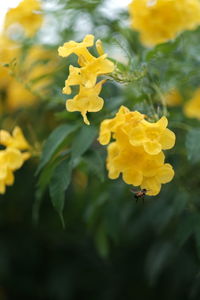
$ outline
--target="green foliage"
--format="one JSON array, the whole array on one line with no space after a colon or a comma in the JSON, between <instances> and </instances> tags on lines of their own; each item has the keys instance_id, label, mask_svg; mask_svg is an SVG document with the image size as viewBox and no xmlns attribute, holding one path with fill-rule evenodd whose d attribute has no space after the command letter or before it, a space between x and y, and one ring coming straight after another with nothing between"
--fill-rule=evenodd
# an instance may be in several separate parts
<instances>
[{"instance_id":1,"label":"green foliage","mask_svg":"<svg viewBox=\"0 0 200 300\"><path fill-rule=\"evenodd\" d=\"M200 143L197 141L200 141L200 129L198 128L193 128L187 133L186 140L186 146L188 158L191 162L192 163L198 163L200 160Z\"/></svg>"},{"instance_id":2,"label":"green foliage","mask_svg":"<svg viewBox=\"0 0 200 300\"><path fill-rule=\"evenodd\" d=\"M38 174L44 166L51 160L52 156L56 154L59 150L59 148L63 143L68 136L68 135L74 131L78 128L77 123L76 125L68 124L63 124L58 127L51 133L46 142L41 156L40 163L37 172Z\"/></svg>"},{"instance_id":3,"label":"green foliage","mask_svg":"<svg viewBox=\"0 0 200 300\"><path fill-rule=\"evenodd\" d=\"M72 169L72 165L68 159L61 161L55 169L49 185L50 194L52 203L54 207L58 213L61 219L63 226L65 226L65 223L63 217L63 213L65 198L65 192L70 184L71 178Z\"/></svg>"}]
</instances>

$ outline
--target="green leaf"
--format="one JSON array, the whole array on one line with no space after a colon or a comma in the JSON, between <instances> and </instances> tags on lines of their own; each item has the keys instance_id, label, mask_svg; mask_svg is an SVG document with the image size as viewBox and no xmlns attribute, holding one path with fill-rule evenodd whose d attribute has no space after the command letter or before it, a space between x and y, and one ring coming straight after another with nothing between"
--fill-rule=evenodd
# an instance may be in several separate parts
<instances>
[{"instance_id":1,"label":"green leaf","mask_svg":"<svg viewBox=\"0 0 200 300\"><path fill-rule=\"evenodd\" d=\"M72 166L68 159L60 162L58 166L56 167L50 182L49 188L51 200L54 207L60 216L63 227L65 227L63 216L63 212L65 200L65 192L67 189L69 185L71 180Z\"/></svg>"},{"instance_id":2,"label":"green leaf","mask_svg":"<svg viewBox=\"0 0 200 300\"><path fill-rule=\"evenodd\" d=\"M78 158L90 147L94 140L97 134L97 130L95 127L89 126L83 126L80 131L77 135L73 142L71 149L72 157L72 161L73 161Z\"/></svg>"},{"instance_id":3,"label":"green leaf","mask_svg":"<svg viewBox=\"0 0 200 300\"><path fill-rule=\"evenodd\" d=\"M56 152L60 146L68 136L68 135L76 130L79 126L78 124L65 124L56 128L50 135L46 141L45 145L44 146L40 161L40 163L36 172L37 175L41 170L49 161Z\"/></svg>"},{"instance_id":4,"label":"green leaf","mask_svg":"<svg viewBox=\"0 0 200 300\"><path fill-rule=\"evenodd\" d=\"M103 225L100 225L95 235L95 241L97 249L99 253L102 257L107 257L109 253L109 242L106 234L105 229Z\"/></svg>"},{"instance_id":5,"label":"green leaf","mask_svg":"<svg viewBox=\"0 0 200 300\"><path fill-rule=\"evenodd\" d=\"M86 162L88 167L90 171L96 175L101 181L102 182L104 181L105 177L105 172L104 161L102 155L99 153L100 152L95 150L90 153L85 158L84 156L84 161Z\"/></svg>"},{"instance_id":6,"label":"green leaf","mask_svg":"<svg viewBox=\"0 0 200 300\"><path fill-rule=\"evenodd\" d=\"M193 163L196 163L200 161L200 128L194 128L196 129L191 129L188 133L186 137L186 146L188 159Z\"/></svg>"}]
</instances>

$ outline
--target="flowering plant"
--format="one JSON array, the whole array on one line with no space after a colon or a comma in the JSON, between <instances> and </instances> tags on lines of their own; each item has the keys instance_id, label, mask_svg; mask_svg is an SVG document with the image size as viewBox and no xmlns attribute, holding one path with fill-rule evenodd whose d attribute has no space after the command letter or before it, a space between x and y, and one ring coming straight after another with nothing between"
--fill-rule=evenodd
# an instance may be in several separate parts
<instances>
[{"instance_id":1,"label":"flowering plant","mask_svg":"<svg viewBox=\"0 0 200 300\"><path fill-rule=\"evenodd\" d=\"M116 300L123 295L128 299L144 299L147 289L150 299L157 299L156 291L162 287L163 281L168 286L166 299L182 299L184 294L189 299L198 299L200 288L198 281L198 268L200 264L199 230L200 156L200 78L199 74L200 0L132 0L124 10L117 10L111 16L104 0L69 0L22 0L17 7L8 9L0 35L0 218L0 227L27 228L27 236L31 237L30 248L34 249L32 231L36 230L37 239L42 235L42 241L51 240L56 250L66 246L65 242L79 250L76 258L83 262L80 252L87 244L86 257L91 257L90 263L97 271L96 256L109 262L102 270L107 283L102 279L103 289L96 287L93 295L85 282L83 298ZM80 286L69 280L69 291L65 290L65 279L79 272L79 268L74 263L68 276L62 275L62 267L51 272L47 290L39 285L30 288L32 292L16 292L13 299L18 299L24 295L28 298L34 294L34 299L79 299ZM131 273L123 247L127 249L127 259L135 265L141 264L142 275L133 268L136 279L138 272L145 291L137 291L138 282L128 282L132 276L125 275L127 284L126 293L122 280L113 288L108 275L115 279L117 263L126 268L126 275ZM5 262L5 272L1 272L6 296L10 276L9 269ZM5 260L4 251L0 249L0 263ZM171 278L176 278L178 284L174 288ZM189 271L185 274L179 270L184 267ZM61 258L68 265L66 258Z\"/></svg>"}]
</instances>

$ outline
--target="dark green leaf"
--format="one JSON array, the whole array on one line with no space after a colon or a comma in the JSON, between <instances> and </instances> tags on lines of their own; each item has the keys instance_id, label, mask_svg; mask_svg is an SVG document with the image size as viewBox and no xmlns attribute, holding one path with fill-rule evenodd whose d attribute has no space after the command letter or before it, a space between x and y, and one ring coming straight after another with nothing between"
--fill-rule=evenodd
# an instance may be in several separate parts
<instances>
[{"instance_id":1,"label":"dark green leaf","mask_svg":"<svg viewBox=\"0 0 200 300\"><path fill-rule=\"evenodd\" d=\"M85 158L84 156L84 161L86 162L89 169L89 170L97 176L103 183L105 175L104 160L100 153L98 151L94 151L88 154Z\"/></svg>"},{"instance_id":2,"label":"dark green leaf","mask_svg":"<svg viewBox=\"0 0 200 300\"><path fill-rule=\"evenodd\" d=\"M72 156L72 160L74 160L77 158L78 158L90 147L94 140L97 134L97 130L95 127L89 126L83 126L80 131L75 138L71 148Z\"/></svg>"},{"instance_id":3,"label":"dark green leaf","mask_svg":"<svg viewBox=\"0 0 200 300\"><path fill-rule=\"evenodd\" d=\"M65 124L58 127L51 133L46 142L44 146L43 151L41 157L40 163L36 173L38 174L41 170L49 161L56 152L59 147L68 136L69 134L73 132L77 129L79 125L75 124Z\"/></svg>"},{"instance_id":4,"label":"dark green leaf","mask_svg":"<svg viewBox=\"0 0 200 300\"><path fill-rule=\"evenodd\" d=\"M188 159L193 163L196 163L200 161L200 128L194 128L196 129L191 129L188 133L186 137L186 146Z\"/></svg>"},{"instance_id":5,"label":"dark green leaf","mask_svg":"<svg viewBox=\"0 0 200 300\"><path fill-rule=\"evenodd\" d=\"M50 182L49 188L50 192L51 200L54 207L58 213L61 219L63 225L64 227L63 213L65 198L65 192L67 189L70 183L71 179L72 165L69 161L70 160L62 160L56 168Z\"/></svg>"}]
</instances>

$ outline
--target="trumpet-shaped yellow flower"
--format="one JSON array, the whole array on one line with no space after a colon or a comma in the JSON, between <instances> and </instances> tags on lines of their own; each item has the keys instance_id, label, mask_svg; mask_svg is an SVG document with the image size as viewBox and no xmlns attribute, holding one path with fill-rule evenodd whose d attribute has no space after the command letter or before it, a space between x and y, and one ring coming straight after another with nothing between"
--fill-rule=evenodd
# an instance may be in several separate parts
<instances>
[{"instance_id":1,"label":"trumpet-shaped yellow flower","mask_svg":"<svg viewBox=\"0 0 200 300\"><path fill-rule=\"evenodd\" d=\"M16 126L13 131L11 136L10 133L4 130L0 130L0 144L5 145L3 146L14 148L21 150L25 150L30 149L30 146L24 136L22 131L20 127Z\"/></svg>"},{"instance_id":2,"label":"trumpet-shaped yellow flower","mask_svg":"<svg viewBox=\"0 0 200 300\"><path fill-rule=\"evenodd\" d=\"M185 30L192 30L200 25L200 4L199 0L136 0L132 0L129 6L129 10L131 18L131 25L133 29L137 30L140 34L141 40L145 45L149 46L153 46L167 41L173 39L181 32Z\"/></svg>"},{"instance_id":3,"label":"trumpet-shaped yellow flower","mask_svg":"<svg viewBox=\"0 0 200 300\"><path fill-rule=\"evenodd\" d=\"M43 21L43 17L41 13L41 5L39 1L37 0L24 0L20 2L20 3L16 8L12 8L6 13L4 28L6 29L13 25L18 24L16 25L21 25L27 37L32 37L38 30L41 26Z\"/></svg>"},{"instance_id":4,"label":"trumpet-shaped yellow flower","mask_svg":"<svg viewBox=\"0 0 200 300\"><path fill-rule=\"evenodd\" d=\"M58 48L58 52L59 56L66 57L74 53L75 54L79 56L83 56L85 60L89 60L93 57L92 56L87 49L89 47L93 46L94 44L94 36L92 35L86 35L82 42L78 43L74 41L71 41L64 43L64 45Z\"/></svg>"},{"instance_id":5,"label":"trumpet-shaped yellow flower","mask_svg":"<svg viewBox=\"0 0 200 300\"><path fill-rule=\"evenodd\" d=\"M87 112L96 112L102 109L104 102L105 101L101 98L99 96L100 90L101 92L102 85L105 81L103 80L98 83L97 83L95 87L89 88L83 87L85 86L80 86L80 90L78 95L77 95L72 99L67 100L66 105L67 110L71 112L78 111L80 111L85 123L88 125L90 124L89 120L87 118Z\"/></svg>"},{"instance_id":6,"label":"trumpet-shaped yellow flower","mask_svg":"<svg viewBox=\"0 0 200 300\"><path fill-rule=\"evenodd\" d=\"M172 180L174 172L170 164L164 164L165 157L161 149L170 149L174 144L175 140L175 136L171 131L167 129L167 120L164 116L157 123L150 123L145 120L143 115L136 111L131 113L126 107L122 106L119 111L113 119L105 120L101 123L99 138L99 142L104 145L108 144L112 136L115 141L109 144L107 162L108 175L110 179L117 179L121 173L123 179L127 184L131 184L134 186L140 186L146 189L148 195L157 195L159 192L162 184L166 183Z\"/></svg>"},{"instance_id":7,"label":"trumpet-shaped yellow flower","mask_svg":"<svg viewBox=\"0 0 200 300\"><path fill-rule=\"evenodd\" d=\"M187 117L191 118L195 118L200 120L200 89L197 89L192 98L192 99L187 102L184 107L184 112Z\"/></svg>"},{"instance_id":8,"label":"trumpet-shaped yellow flower","mask_svg":"<svg viewBox=\"0 0 200 300\"><path fill-rule=\"evenodd\" d=\"M66 81L65 82L65 86L62 93L69 94L71 93L71 86L76 85L82 85L88 88L91 88L95 86L97 80L97 76L113 72L114 68L114 66L112 62L107 59L106 58L106 54L103 55L97 58L93 57L90 62L83 67L82 68L78 68L71 65L70 64L69 71L69 75Z\"/></svg>"},{"instance_id":9,"label":"trumpet-shaped yellow flower","mask_svg":"<svg viewBox=\"0 0 200 300\"><path fill-rule=\"evenodd\" d=\"M58 62L55 58L52 52L41 47L37 46L31 47L24 56L22 62L20 59L23 53L12 43L8 43L3 39L4 42L3 47L5 51L0 48L0 61L2 60L3 63L8 64L13 60L17 63L12 71L12 65L7 67L0 66L0 76L2 76L2 79L0 83L0 89L4 90L2 102L4 105L1 110L6 110L10 111L15 110L19 108L30 106L36 104L40 98L46 96L49 92L49 87L52 82L52 78L51 74L55 69ZM18 63L20 60L20 66L19 70ZM13 74L9 75L13 70Z\"/></svg>"},{"instance_id":10,"label":"trumpet-shaped yellow flower","mask_svg":"<svg viewBox=\"0 0 200 300\"><path fill-rule=\"evenodd\" d=\"M115 118L111 120L104 120L101 125L100 132L99 140L101 144L107 144L111 137L111 133L114 133L116 137L122 130L128 137L129 141L132 145L137 147L142 146L147 153L153 155L157 154L163 150L169 149L173 147L175 143L175 137L174 133L170 130L166 128L168 123L167 118L163 117L155 123L151 123L145 120L143 115L138 112L131 112L122 106L119 111Z\"/></svg>"},{"instance_id":11,"label":"trumpet-shaped yellow flower","mask_svg":"<svg viewBox=\"0 0 200 300\"><path fill-rule=\"evenodd\" d=\"M74 97L74 98L67 101L66 105L67 111L80 111L86 124L90 124L87 118L86 113L99 111L103 106L104 100L98 96L101 90L103 84L106 80L97 83L98 76L110 73L114 71L114 65L111 61L107 59L107 54L105 54L100 39L96 43L96 47L99 57L95 57L91 54L87 48L93 46L94 42L94 35L87 35L82 42L79 43L72 41L66 43L61 47L59 47L58 52L60 56L65 57L69 56L73 53L78 56L78 62L81 68L70 65L69 70L69 76L65 82L65 86L63 89L63 94L71 94L72 90L71 87L75 85L80 85L79 94Z\"/></svg>"}]
</instances>

